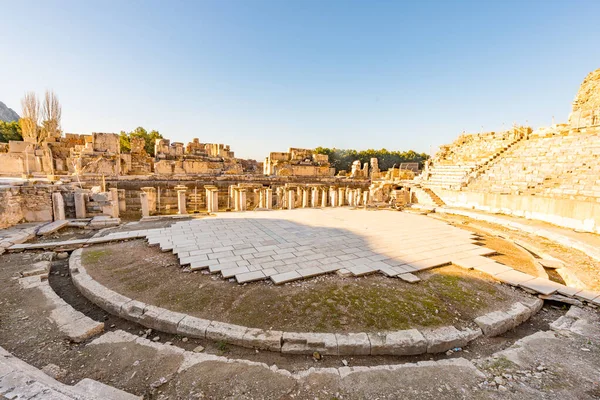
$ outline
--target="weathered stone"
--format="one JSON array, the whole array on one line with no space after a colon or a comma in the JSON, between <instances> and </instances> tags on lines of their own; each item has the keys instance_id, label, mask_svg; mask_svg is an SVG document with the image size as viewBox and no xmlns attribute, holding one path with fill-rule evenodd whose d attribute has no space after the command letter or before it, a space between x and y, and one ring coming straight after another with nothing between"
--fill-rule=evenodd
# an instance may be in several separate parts
<instances>
[{"instance_id":1,"label":"weathered stone","mask_svg":"<svg viewBox=\"0 0 600 400\"><path fill-rule=\"evenodd\" d=\"M212 321L209 325L206 330L206 338L212 340L217 341L221 341L232 344L242 346L245 344L243 339L248 329L247 327L225 323L224 322Z\"/></svg>"},{"instance_id":2,"label":"weathered stone","mask_svg":"<svg viewBox=\"0 0 600 400\"><path fill-rule=\"evenodd\" d=\"M427 350L427 341L419 331L415 329L383 333L370 333L368 334L371 345L371 355L413 355L425 353Z\"/></svg>"},{"instance_id":3,"label":"weathered stone","mask_svg":"<svg viewBox=\"0 0 600 400\"><path fill-rule=\"evenodd\" d=\"M511 329L515 326L515 322L512 316L502 311L494 311L483 316L476 318L474 321L482 330L485 336L496 336L501 334Z\"/></svg>"},{"instance_id":4,"label":"weathered stone","mask_svg":"<svg viewBox=\"0 0 600 400\"><path fill-rule=\"evenodd\" d=\"M206 331L211 322L211 321L194 317L188 315L181 320L178 325L177 330L178 334L196 338L202 339L206 337Z\"/></svg>"},{"instance_id":5,"label":"weathered stone","mask_svg":"<svg viewBox=\"0 0 600 400\"><path fill-rule=\"evenodd\" d=\"M295 354L311 354L315 351L325 355L337 355L338 353L337 343L335 334L327 333L308 333L304 332L300 333L294 332L283 332L282 353Z\"/></svg>"},{"instance_id":6,"label":"weathered stone","mask_svg":"<svg viewBox=\"0 0 600 400\"><path fill-rule=\"evenodd\" d=\"M281 351L283 331L272 331L253 328L248 328L243 337L244 347L270 350L271 351Z\"/></svg>"},{"instance_id":7,"label":"weathered stone","mask_svg":"<svg viewBox=\"0 0 600 400\"><path fill-rule=\"evenodd\" d=\"M466 335L453 326L447 326L431 330L421 331L427 342L427 353L440 353L458 347L464 347L468 342Z\"/></svg>"},{"instance_id":8,"label":"weathered stone","mask_svg":"<svg viewBox=\"0 0 600 400\"><path fill-rule=\"evenodd\" d=\"M370 341L368 335L365 333L345 333L341 334L335 334L338 348L338 355L369 355L371 351Z\"/></svg>"}]
</instances>

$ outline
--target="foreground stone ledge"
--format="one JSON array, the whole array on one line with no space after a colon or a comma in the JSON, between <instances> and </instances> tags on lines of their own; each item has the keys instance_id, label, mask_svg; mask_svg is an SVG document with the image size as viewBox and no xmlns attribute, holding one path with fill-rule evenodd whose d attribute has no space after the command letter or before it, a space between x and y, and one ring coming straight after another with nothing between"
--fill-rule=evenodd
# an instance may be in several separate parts
<instances>
[{"instance_id":1,"label":"foreground stone ledge","mask_svg":"<svg viewBox=\"0 0 600 400\"><path fill-rule=\"evenodd\" d=\"M70 259L70 267L75 285L88 299L107 311L156 330L190 337L220 341L244 347L262 349L290 354L310 354L318 352L324 355L412 355L443 352L456 347L463 347L483 334L493 336L506 332L529 318L543 307L543 301L536 298L524 298L521 302L514 303L508 311L496 311L477 318L475 322L481 328L460 330L452 326L422 331L415 329L391 332L369 333L321 333L272 331L247 327L216 321L211 321L168 310L130 299L106 288L92 279L81 265L81 250L75 250Z\"/></svg>"},{"instance_id":2,"label":"foreground stone ledge","mask_svg":"<svg viewBox=\"0 0 600 400\"><path fill-rule=\"evenodd\" d=\"M426 330L422 332L424 337L427 342L427 353L440 353L455 348L461 348L467 345L474 335L469 332L460 331L452 325L431 330Z\"/></svg>"},{"instance_id":3,"label":"foreground stone ledge","mask_svg":"<svg viewBox=\"0 0 600 400\"><path fill-rule=\"evenodd\" d=\"M371 355L371 346L369 338L366 333L345 333L343 334L335 334L337 342L339 355Z\"/></svg>"},{"instance_id":4,"label":"foreground stone ledge","mask_svg":"<svg viewBox=\"0 0 600 400\"><path fill-rule=\"evenodd\" d=\"M243 340L243 346L245 347L254 348L279 352L281 351L282 345L283 331L267 331L255 328L249 328L244 335Z\"/></svg>"},{"instance_id":5,"label":"foreground stone ledge","mask_svg":"<svg viewBox=\"0 0 600 400\"><path fill-rule=\"evenodd\" d=\"M87 400L141 400L142 398L93 380L85 378L73 386L66 385L58 381L36 368L13 356L0 346L0 397L8 399L39 399L64 400L68 399Z\"/></svg>"},{"instance_id":6,"label":"foreground stone ledge","mask_svg":"<svg viewBox=\"0 0 600 400\"><path fill-rule=\"evenodd\" d=\"M187 315L167 310L159 307L147 305L142 316L141 317L139 322L143 325L150 328L167 333L176 334L178 333L178 324Z\"/></svg>"},{"instance_id":7,"label":"foreground stone ledge","mask_svg":"<svg viewBox=\"0 0 600 400\"><path fill-rule=\"evenodd\" d=\"M217 341L221 341L240 346L244 346L244 336L249 328L241 326L217 321L212 321L209 325L206 330L206 338L212 340Z\"/></svg>"},{"instance_id":8,"label":"foreground stone ledge","mask_svg":"<svg viewBox=\"0 0 600 400\"><path fill-rule=\"evenodd\" d=\"M204 339L206 336L206 331L211 322L211 321L190 316L186 315L179 323L177 327L177 334L189 337Z\"/></svg>"},{"instance_id":9,"label":"foreground stone ledge","mask_svg":"<svg viewBox=\"0 0 600 400\"><path fill-rule=\"evenodd\" d=\"M96 321L86 316L82 312L77 311L56 294L47 281L43 281L38 287L47 299L54 307L50 313L50 318L57 326L61 333L74 342L79 343L99 334L104 331L104 323Z\"/></svg>"},{"instance_id":10,"label":"foreground stone ledge","mask_svg":"<svg viewBox=\"0 0 600 400\"><path fill-rule=\"evenodd\" d=\"M338 355L338 349L336 335L331 333L283 332L283 342L281 350L282 353L293 354L311 354L315 352L318 352L323 355Z\"/></svg>"},{"instance_id":11,"label":"foreground stone ledge","mask_svg":"<svg viewBox=\"0 0 600 400\"><path fill-rule=\"evenodd\" d=\"M422 354L427 351L427 342L423 335L417 329L409 329L400 331L380 333L370 333L368 334L371 345L371 355L413 355Z\"/></svg>"}]
</instances>

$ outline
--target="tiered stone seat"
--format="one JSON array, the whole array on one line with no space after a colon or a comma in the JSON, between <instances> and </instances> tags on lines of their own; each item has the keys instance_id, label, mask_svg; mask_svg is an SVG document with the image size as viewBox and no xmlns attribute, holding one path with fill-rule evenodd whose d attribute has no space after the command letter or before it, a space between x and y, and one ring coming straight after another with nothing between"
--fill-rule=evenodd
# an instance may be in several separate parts
<instances>
[{"instance_id":1,"label":"tiered stone seat","mask_svg":"<svg viewBox=\"0 0 600 400\"><path fill-rule=\"evenodd\" d=\"M529 132L529 128L516 127L511 130L497 133L491 132L480 134L462 135L450 145L442 147L432 161L428 175L423 183L429 187L433 187L453 189L459 189L466 185L471 174L489 163L521 139Z\"/></svg>"},{"instance_id":2,"label":"tiered stone seat","mask_svg":"<svg viewBox=\"0 0 600 400\"><path fill-rule=\"evenodd\" d=\"M476 191L487 191L514 194L524 194L573 199L587 201L600 201L600 127L581 131L571 131L565 130L546 135L533 134L506 153L472 182L468 186L467 190Z\"/></svg>"}]
</instances>

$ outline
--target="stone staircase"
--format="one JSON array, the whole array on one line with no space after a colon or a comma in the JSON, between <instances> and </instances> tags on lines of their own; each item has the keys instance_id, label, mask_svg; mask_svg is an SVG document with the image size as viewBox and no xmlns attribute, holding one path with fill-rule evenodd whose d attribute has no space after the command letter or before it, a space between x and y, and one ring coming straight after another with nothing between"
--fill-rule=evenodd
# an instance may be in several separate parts
<instances>
[{"instance_id":1,"label":"stone staircase","mask_svg":"<svg viewBox=\"0 0 600 400\"><path fill-rule=\"evenodd\" d=\"M440 207L446 205L446 203L432 190L430 188L422 187L422 190L428 195L429 195L433 203Z\"/></svg>"},{"instance_id":2,"label":"stone staircase","mask_svg":"<svg viewBox=\"0 0 600 400\"><path fill-rule=\"evenodd\" d=\"M448 146L443 146L440 151L432 161L428 171L428 176L421 182L425 187L460 190L476 177L483 173L510 149L525 138L532 130L527 127L515 127L511 130L498 133L493 132L476 135L463 135L452 144Z\"/></svg>"}]
</instances>

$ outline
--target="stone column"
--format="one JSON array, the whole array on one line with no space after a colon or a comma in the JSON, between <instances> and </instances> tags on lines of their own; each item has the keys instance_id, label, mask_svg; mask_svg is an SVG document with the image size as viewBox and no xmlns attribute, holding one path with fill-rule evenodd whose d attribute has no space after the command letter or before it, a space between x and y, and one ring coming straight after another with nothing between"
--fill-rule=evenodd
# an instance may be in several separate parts
<instances>
[{"instance_id":1,"label":"stone column","mask_svg":"<svg viewBox=\"0 0 600 400\"><path fill-rule=\"evenodd\" d=\"M268 188L264 190L265 194L265 208L268 209L272 209L272 189Z\"/></svg>"},{"instance_id":2,"label":"stone column","mask_svg":"<svg viewBox=\"0 0 600 400\"><path fill-rule=\"evenodd\" d=\"M261 189L253 189L254 197L253 195L254 208L260 207L260 193Z\"/></svg>"},{"instance_id":3,"label":"stone column","mask_svg":"<svg viewBox=\"0 0 600 400\"><path fill-rule=\"evenodd\" d=\"M295 190L289 190L287 194L288 194L287 201L287 206L288 210L294 209L295 208L295 204L296 198L295 200L296 192Z\"/></svg>"},{"instance_id":4,"label":"stone column","mask_svg":"<svg viewBox=\"0 0 600 400\"><path fill-rule=\"evenodd\" d=\"M234 207L234 211L240 211L239 205L240 203L240 199L239 201L240 194L238 189L234 187L232 187L233 195Z\"/></svg>"},{"instance_id":5,"label":"stone column","mask_svg":"<svg viewBox=\"0 0 600 400\"><path fill-rule=\"evenodd\" d=\"M148 194L145 192L141 192L140 195L142 217L147 217L150 215L149 210Z\"/></svg>"},{"instance_id":6,"label":"stone column","mask_svg":"<svg viewBox=\"0 0 600 400\"><path fill-rule=\"evenodd\" d=\"M157 211L156 204L156 189L153 187L142 187L141 190L147 194L149 212L152 213Z\"/></svg>"},{"instance_id":7,"label":"stone column","mask_svg":"<svg viewBox=\"0 0 600 400\"><path fill-rule=\"evenodd\" d=\"M345 204L345 188L341 187L339 188L338 189L338 206L344 206Z\"/></svg>"},{"instance_id":8,"label":"stone column","mask_svg":"<svg viewBox=\"0 0 600 400\"><path fill-rule=\"evenodd\" d=\"M282 187L280 209L287 209L288 199L288 189L284 187L283 189Z\"/></svg>"},{"instance_id":9,"label":"stone column","mask_svg":"<svg viewBox=\"0 0 600 400\"><path fill-rule=\"evenodd\" d=\"M356 205L359 206L361 205L362 201L362 190L360 187L358 190L357 188L356 199Z\"/></svg>"},{"instance_id":10,"label":"stone column","mask_svg":"<svg viewBox=\"0 0 600 400\"><path fill-rule=\"evenodd\" d=\"M75 212L76 218L81 219L86 218L86 207L85 200L86 194L82 192L75 192L74 194Z\"/></svg>"},{"instance_id":11,"label":"stone column","mask_svg":"<svg viewBox=\"0 0 600 400\"><path fill-rule=\"evenodd\" d=\"M312 189L311 187L311 207L314 208L318 207L318 189L317 187L313 187Z\"/></svg>"},{"instance_id":12,"label":"stone column","mask_svg":"<svg viewBox=\"0 0 600 400\"><path fill-rule=\"evenodd\" d=\"M125 189L118 189L119 208L119 212L125 212L126 210L126 193Z\"/></svg>"},{"instance_id":13,"label":"stone column","mask_svg":"<svg viewBox=\"0 0 600 400\"><path fill-rule=\"evenodd\" d=\"M119 198L118 189L114 188L110 188L112 189L109 189L111 196L112 213L112 217L117 218L119 217Z\"/></svg>"},{"instance_id":14,"label":"stone column","mask_svg":"<svg viewBox=\"0 0 600 400\"><path fill-rule=\"evenodd\" d=\"M276 208L280 209L283 208L283 201L284 197L283 192L283 188L281 187L277 187L276 190L277 199L276 204Z\"/></svg>"},{"instance_id":15,"label":"stone column","mask_svg":"<svg viewBox=\"0 0 600 400\"><path fill-rule=\"evenodd\" d=\"M60 220L64 220L65 218L65 209L64 200L61 193L59 192L53 192L52 195L53 211L54 219L55 221Z\"/></svg>"},{"instance_id":16,"label":"stone column","mask_svg":"<svg viewBox=\"0 0 600 400\"><path fill-rule=\"evenodd\" d=\"M259 194L259 208L263 209L267 208L265 206L265 191L264 189L260 189Z\"/></svg>"},{"instance_id":17,"label":"stone column","mask_svg":"<svg viewBox=\"0 0 600 400\"><path fill-rule=\"evenodd\" d=\"M338 205L338 201L337 196L338 198L338 192L336 188L335 187L331 187L330 190L330 194L331 198L330 202L332 207L337 207Z\"/></svg>"},{"instance_id":18,"label":"stone column","mask_svg":"<svg viewBox=\"0 0 600 400\"><path fill-rule=\"evenodd\" d=\"M211 204L213 212L218 212L219 210L219 192L218 188L216 188L212 190L211 197Z\"/></svg>"},{"instance_id":19,"label":"stone column","mask_svg":"<svg viewBox=\"0 0 600 400\"><path fill-rule=\"evenodd\" d=\"M308 188L302 188L302 208L307 208L309 205L309 201Z\"/></svg>"},{"instance_id":20,"label":"stone column","mask_svg":"<svg viewBox=\"0 0 600 400\"><path fill-rule=\"evenodd\" d=\"M363 205L366 207L368 204L369 197L369 193L370 192L367 191L363 192Z\"/></svg>"},{"instance_id":21,"label":"stone column","mask_svg":"<svg viewBox=\"0 0 600 400\"><path fill-rule=\"evenodd\" d=\"M351 189L349 190L348 191L348 201L349 205L354 206L354 191L355 190Z\"/></svg>"},{"instance_id":22,"label":"stone column","mask_svg":"<svg viewBox=\"0 0 600 400\"><path fill-rule=\"evenodd\" d=\"M322 190L321 188L321 207L327 207L328 203L327 201L328 197L327 189L323 188Z\"/></svg>"},{"instance_id":23,"label":"stone column","mask_svg":"<svg viewBox=\"0 0 600 400\"><path fill-rule=\"evenodd\" d=\"M212 196L212 192L209 188L205 187L206 204L207 212L209 213L213 212L213 207L212 202L213 198Z\"/></svg>"},{"instance_id":24,"label":"stone column","mask_svg":"<svg viewBox=\"0 0 600 400\"><path fill-rule=\"evenodd\" d=\"M238 204L239 211L246 211L247 206L246 195L246 189L239 189L239 206Z\"/></svg>"},{"instance_id":25,"label":"stone column","mask_svg":"<svg viewBox=\"0 0 600 400\"><path fill-rule=\"evenodd\" d=\"M186 190L179 190L177 191L178 205L178 214L184 215L187 214L186 203Z\"/></svg>"}]
</instances>

